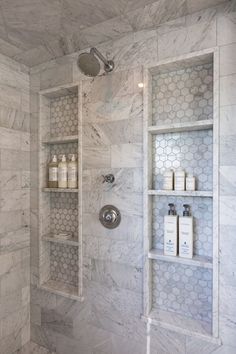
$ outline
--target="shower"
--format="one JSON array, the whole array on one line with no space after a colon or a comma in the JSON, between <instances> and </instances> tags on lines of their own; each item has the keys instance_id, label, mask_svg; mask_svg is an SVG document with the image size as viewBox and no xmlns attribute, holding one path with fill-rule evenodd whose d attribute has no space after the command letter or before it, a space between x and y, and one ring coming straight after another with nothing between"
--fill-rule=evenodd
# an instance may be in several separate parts
<instances>
[{"instance_id":1,"label":"shower","mask_svg":"<svg viewBox=\"0 0 236 354\"><path fill-rule=\"evenodd\" d=\"M113 71L114 67L114 62L111 60L107 60L95 47L91 48L89 53L81 53L79 56L77 64L82 73L88 76L94 77L98 75L100 71L100 63L98 59L95 57L98 57L104 64L104 69L106 73Z\"/></svg>"}]
</instances>

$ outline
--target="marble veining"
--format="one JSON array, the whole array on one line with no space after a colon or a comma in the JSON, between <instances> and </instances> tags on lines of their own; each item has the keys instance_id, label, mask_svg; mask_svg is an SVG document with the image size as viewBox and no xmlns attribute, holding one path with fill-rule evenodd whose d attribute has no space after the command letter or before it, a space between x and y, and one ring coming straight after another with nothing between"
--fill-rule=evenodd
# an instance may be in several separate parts
<instances>
[{"instance_id":1,"label":"marble veining","mask_svg":"<svg viewBox=\"0 0 236 354\"><path fill-rule=\"evenodd\" d=\"M76 51L106 42L121 38L122 36L131 34L134 35L138 31L157 28L164 23L173 21L177 18L184 17L195 12L223 3L226 0L216 0L198 1L188 0L143 0L113 1L103 0L95 3L91 0L85 2L81 1L71 0L63 1L55 0L51 3L43 3L36 1L31 5L26 0L20 3L15 0L9 1L2 1L0 9L0 40L2 53L30 66L34 66ZM233 34L233 25L229 26L231 22L226 19L228 26L231 31L229 35ZM30 12L30 16L26 15Z\"/></svg>"}]
</instances>

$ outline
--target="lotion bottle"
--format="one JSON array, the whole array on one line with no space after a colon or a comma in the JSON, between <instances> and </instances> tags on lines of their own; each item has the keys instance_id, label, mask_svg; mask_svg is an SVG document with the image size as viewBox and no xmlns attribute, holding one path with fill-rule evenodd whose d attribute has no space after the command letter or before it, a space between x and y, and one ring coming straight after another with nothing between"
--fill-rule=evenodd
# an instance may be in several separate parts
<instances>
[{"instance_id":1,"label":"lotion bottle","mask_svg":"<svg viewBox=\"0 0 236 354\"><path fill-rule=\"evenodd\" d=\"M174 184L174 189L177 191L184 191L185 189L185 172L182 168L178 169L175 173Z\"/></svg>"},{"instance_id":2,"label":"lotion bottle","mask_svg":"<svg viewBox=\"0 0 236 354\"><path fill-rule=\"evenodd\" d=\"M169 169L165 170L165 171L163 175L163 190L173 190L173 171L174 170Z\"/></svg>"},{"instance_id":3,"label":"lotion bottle","mask_svg":"<svg viewBox=\"0 0 236 354\"><path fill-rule=\"evenodd\" d=\"M176 214L175 208L173 203L169 203L169 209L168 213L169 214L164 217L164 255L175 256L177 256L178 233L178 217Z\"/></svg>"},{"instance_id":4,"label":"lotion bottle","mask_svg":"<svg viewBox=\"0 0 236 354\"><path fill-rule=\"evenodd\" d=\"M68 188L74 189L72 188L77 188L77 180L78 170L77 163L76 159L75 154L73 154L69 163L68 164Z\"/></svg>"},{"instance_id":5,"label":"lotion bottle","mask_svg":"<svg viewBox=\"0 0 236 354\"><path fill-rule=\"evenodd\" d=\"M186 191L195 191L196 187L195 178L193 175L188 175L186 178Z\"/></svg>"},{"instance_id":6,"label":"lotion bottle","mask_svg":"<svg viewBox=\"0 0 236 354\"><path fill-rule=\"evenodd\" d=\"M67 188L68 185L67 180L68 168L66 160L66 156L64 155L62 155L62 158L58 165L58 187L61 188Z\"/></svg>"},{"instance_id":7,"label":"lotion bottle","mask_svg":"<svg viewBox=\"0 0 236 354\"><path fill-rule=\"evenodd\" d=\"M185 258L192 258L193 256L193 218L190 214L190 209L189 205L185 204L182 206L184 207L183 216L179 218L179 256Z\"/></svg>"},{"instance_id":8,"label":"lotion bottle","mask_svg":"<svg viewBox=\"0 0 236 354\"><path fill-rule=\"evenodd\" d=\"M48 166L49 179L48 180L48 187L51 188L57 188L58 186L58 165L57 156L55 155L53 155L53 157L51 161Z\"/></svg>"}]
</instances>

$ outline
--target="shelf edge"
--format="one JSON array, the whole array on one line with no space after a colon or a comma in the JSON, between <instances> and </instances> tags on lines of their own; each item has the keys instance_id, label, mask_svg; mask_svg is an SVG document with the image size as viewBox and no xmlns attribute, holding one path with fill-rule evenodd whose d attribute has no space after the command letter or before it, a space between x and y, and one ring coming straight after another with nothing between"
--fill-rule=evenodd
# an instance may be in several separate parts
<instances>
[{"instance_id":1,"label":"shelf edge","mask_svg":"<svg viewBox=\"0 0 236 354\"><path fill-rule=\"evenodd\" d=\"M42 239L43 240L48 242L59 243L68 245L78 247L79 245L79 243L78 242L71 239L66 239L64 240L59 238L47 236L43 236Z\"/></svg>"},{"instance_id":2,"label":"shelf edge","mask_svg":"<svg viewBox=\"0 0 236 354\"><path fill-rule=\"evenodd\" d=\"M159 326L162 328L174 331L174 332L185 335L192 336L196 337L214 344L221 345L222 343L220 338L214 337L212 335L205 333L207 334L199 333L201 332L192 331L188 329L182 328L181 327L176 325L170 324L161 320L156 319L149 316L141 315L141 319L145 322L151 324L149 325Z\"/></svg>"},{"instance_id":3,"label":"shelf edge","mask_svg":"<svg viewBox=\"0 0 236 354\"><path fill-rule=\"evenodd\" d=\"M78 135L73 135L75 136L60 137L56 138L52 138L45 140L42 141L42 144L48 145L57 144L65 144L67 143L78 142Z\"/></svg>"},{"instance_id":4,"label":"shelf edge","mask_svg":"<svg viewBox=\"0 0 236 354\"><path fill-rule=\"evenodd\" d=\"M173 190L171 191L150 189L147 193L149 194L147 195L172 196L177 196L196 197L207 197L212 198L213 196L213 192L211 191L177 191Z\"/></svg>"},{"instance_id":5,"label":"shelf edge","mask_svg":"<svg viewBox=\"0 0 236 354\"><path fill-rule=\"evenodd\" d=\"M182 258L178 256L167 256L163 254L161 250L153 249L148 252L148 258L154 260L159 260L172 263L177 263L182 264L199 267L202 268L213 269L213 264L210 258L207 261L207 256L205 260L204 261L204 257L199 256L195 256L195 257L199 257L199 259L196 259L192 258L193 259Z\"/></svg>"},{"instance_id":6,"label":"shelf edge","mask_svg":"<svg viewBox=\"0 0 236 354\"><path fill-rule=\"evenodd\" d=\"M68 298L74 300L81 302L85 301L84 300L84 297L82 296L70 294L62 291L50 288L50 286L45 285L47 284L41 284L43 285L39 285L38 288L49 292L54 294Z\"/></svg>"},{"instance_id":7,"label":"shelf edge","mask_svg":"<svg viewBox=\"0 0 236 354\"><path fill-rule=\"evenodd\" d=\"M71 189L67 188L69 189L55 188L49 188L45 187L47 188L42 188L43 193L44 192L59 193L78 193L79 191L79 189Z\"/></svg>"},{"instance_id":8,"label":"shelf edge","mask_svg":"<svg viewBox=\"0 0 236 354\"><path fill-rule=\"evenodd\" d=\"M175 132L194 131L211 129L213 126L213 119L208 119L210 120L192 122L180 123L165 125L156 126L156 125L148 127L148 132L152 134L159 134Z\"/></svg>"}]
</instances>

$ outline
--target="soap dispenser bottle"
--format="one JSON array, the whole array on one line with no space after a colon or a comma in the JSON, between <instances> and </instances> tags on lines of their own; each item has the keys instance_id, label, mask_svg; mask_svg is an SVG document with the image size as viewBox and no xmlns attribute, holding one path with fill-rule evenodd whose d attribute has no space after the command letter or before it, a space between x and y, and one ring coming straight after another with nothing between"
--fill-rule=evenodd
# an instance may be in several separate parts
<instances>
[{"instance_id":1,"label":"soap dispenser bottle","mask_svg":"<svg viewBox=\"0 0 236 354\"><path fill-rule=\"evenodd\" d=\"M193 218L190 214L190 207L187 203L182 206L184 207L183 216L179 218L179 256L185 258L192 258L193 256Z\"/></svg>"},{"instance_id":2,"label":"soap dispenser bottle","mask_svg":"<svg viewBox=\"0 0 236 354\"><path fill-rule=\"evenodd\" d=\"M67 178L68 167L67 166L66 156L64 155L62 155L62 158L58 165L58 187L61 188L67 188L68 185Z\"/></svg>"},{"instance_id":3,"label":"soap dispenser bottle","mask_svg":"<svg viewBox=\"0 0 236 354\"><path fill-rule=\"evenodd\" d=\"M51 188L57 188L58 186L58 165L57 156L55 155L53 155L53 157L49 164L48 165L48 187Z\"/></svg>"},{"instance_id":4,"label":"soap dispenser bottle","mask_svg":"<svg viewBox=\"0 0 236 354\"><path fill-rule=\"evenodd\" d=\"M72 154L71 158L68 164L68 188L74 189L72 188L77 188L77 179L78 171L76 158L75 154Z\"/></svg>"},{"instance_id":5,"label":"soap dispenser bottle","mask_svg":"<svg viewBox=\"0 0 236 354\"><path fill-rule=\"evenodd\" d=\"M164 255L177 256L178 235L178 217L176 214L175 207L173 203L168 204L169 208L168 215L164 216Z\"/></svg>"}]
</instances>

